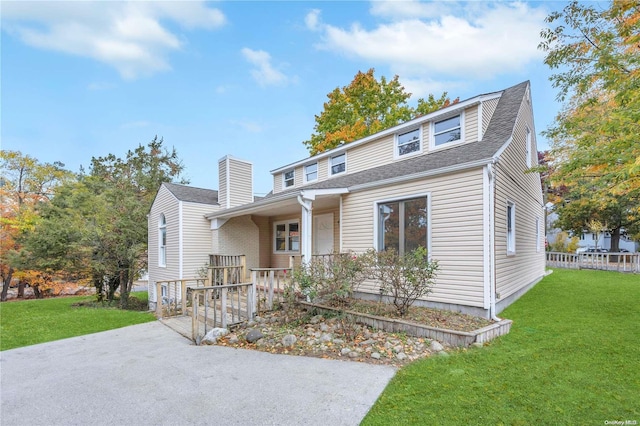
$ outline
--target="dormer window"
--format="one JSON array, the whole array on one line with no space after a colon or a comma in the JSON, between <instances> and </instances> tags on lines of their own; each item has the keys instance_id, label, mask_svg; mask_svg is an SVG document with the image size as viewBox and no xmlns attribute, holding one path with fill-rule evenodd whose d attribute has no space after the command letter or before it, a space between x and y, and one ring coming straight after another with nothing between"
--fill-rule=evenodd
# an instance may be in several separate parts
<instances>
[{"instance_id":1,"label":"dormer window","mask_svg":"<svg viewBox=\"0 0 640 426\"><path fill-rule=\"evenodd\" d=\"M396 138L397 142L397 156L401 156L421 151L421 144L420 129L418 128L402 134L398 134Z\"/></svg>"},{"instance_id":2,"label":"dormer window","mask_svg":"<svg viewBox=\"0 0 640 426\"><path fill-rule=\"evenodd\" d=\"M290 171L285 172L283 176L284 182L284 186L285 188L290 187L294 185L294 170L290 170Z\"/></svg>"},{"instance_id":3,"label":"dormer window","mask_svg":"<svg viewBox=\"0 0 640 426\"><path fill-rule=\"evenodd\" d=\"M460 142L462 139L462 116L461 114L436 122L433 126L433 144L435 148L446 144Z\"/></svg>"},{"instance_id":4,"label":"dormer window","mask_svg":"<svg viewBox=\"0 0 640 426\"><path fill-rule=\"evenodd\" d=\"M309 182L317 180L318 176L318 166L317 162L312 164L308 165L305 166L305 182Z\"/></svg>"},{"instance_id":5,"label":"dormer window","mask_svg":"<svg viewBox=\"0 0 640 426\"><path fill-rule=\"evenodd\" d=\"M344 153L330 158L330 174L335 175L346 172L346 156Z\"/></svg>"}]
</instances>

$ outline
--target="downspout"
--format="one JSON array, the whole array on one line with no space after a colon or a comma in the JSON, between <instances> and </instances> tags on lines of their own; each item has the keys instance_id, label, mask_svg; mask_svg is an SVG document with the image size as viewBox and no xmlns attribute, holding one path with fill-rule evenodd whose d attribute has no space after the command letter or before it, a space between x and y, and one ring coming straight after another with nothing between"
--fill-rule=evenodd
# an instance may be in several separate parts
<instances>
[{"instance_id":1,"label":"downspout","mask_svg":"<svg viewBox=\"0 0 640 426\"><path fill-rule=\"evenodd\" d=\"M301 239L300 237L301 247L302 263L305 264L309 263L311 259L311 248L312 228L311 230L312 222L311 214L312 208L312 200L305 200L302 195L298 195L297 198L298 203L302 206L302 214Z\"/></svg>"},{"instance_id":2,"label":"downspout","mask_svg":"<svg viewBox=\"0 0 640 426\"><path fill-rule=\"evenodd\" d=\"M497 164L498 160L499 159L495 158L487 166L487 171L489 182L489 221L489 260L490 300L489 312L491 320L500 321L502 319L496 316L496 292L495 265L495 173L494 164Z\"/></svg>"}]
</instances>

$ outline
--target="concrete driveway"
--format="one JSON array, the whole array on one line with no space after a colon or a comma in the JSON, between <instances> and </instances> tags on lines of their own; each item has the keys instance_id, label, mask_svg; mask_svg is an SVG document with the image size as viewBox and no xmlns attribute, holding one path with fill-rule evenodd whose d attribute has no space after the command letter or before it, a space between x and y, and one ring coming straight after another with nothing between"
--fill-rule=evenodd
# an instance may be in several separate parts
<instances>
[{"instance_id":1,"label":"concrete driveway","mask_svg":"<svg viewBox=\"0 0 640 426\"><path fill-rule=\"evenodd\" d=\"M395 368L361 363L271 354L254 351L212 346L196 346L158 321L100 333L0 352L0 424L5 425L185 425L189 424L228 425L357 425L364 416L395 373Z\"/></svg>"}]
</instances>

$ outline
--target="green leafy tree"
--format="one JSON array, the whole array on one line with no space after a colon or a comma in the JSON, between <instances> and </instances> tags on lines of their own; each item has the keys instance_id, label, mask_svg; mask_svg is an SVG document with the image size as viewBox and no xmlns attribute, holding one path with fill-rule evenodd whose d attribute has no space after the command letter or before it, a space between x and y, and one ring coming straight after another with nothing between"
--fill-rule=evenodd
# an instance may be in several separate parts
<instances>
[{"instance_id":1,"label":"green leafy tree","mask_svg":"<svg viewBox=\"0 0 640 426\"><path fill-rule=\"evenodd\" d=\"M383 76L379 80L375 78L373 67L365 73L359 71L350 84L341 88L337 88L327 95L328 101L324 103L324 108L320 115L315 116L316 125L310 139L303 142L312 156L375 133L457 102L459 100L450 101L445 92L439 99L431 95L426 100L419 99L416 109L407 104L411 94L406 92L397 75L389 81Z\"/></svg>"},{"instance_id":2,"label":"green leafy tree","mask_svg":"<svg viewBox=\"0 0 640 426\"><path fill-rule=\"evenodd\" d=\"M559 89L558 99L567 102L554 123L545 133L553 145L550 155L553 168L550 178L554 187L564 187L568 202L557 204L557 212L567 229L585 229L589 220L596 219L610 226L612 233L612 249L617 249L621 226L628 230L637 228L640 211L640 147L637 136L640 132L640 6L637 1L624 0L611 2L605 10L596 3L571 2L563 10L552 13L546 20L552 26L543 31L540 48L547 53L545 61L555 72L551 78L555 87Z\"/></svg>"}]
</instances>

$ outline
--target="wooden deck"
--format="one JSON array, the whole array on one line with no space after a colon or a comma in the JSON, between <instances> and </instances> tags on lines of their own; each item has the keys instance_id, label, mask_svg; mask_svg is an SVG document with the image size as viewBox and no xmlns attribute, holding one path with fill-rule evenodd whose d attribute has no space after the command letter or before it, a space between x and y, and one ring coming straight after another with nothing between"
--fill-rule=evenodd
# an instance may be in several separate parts
<instances>
[{"instance_id":1,"label":"wooden deck","mask_svg":"<svg viewBox=\"0 0 640 426\"><path fill-rule=\"evenodd\" d=\"M192 341L192 320L190 316L175 316L177 317L166 318L158 320L168 327ZM200 326L199 334L204 335L204 323L201 323Z\"/></svg>"}]
</instances>

